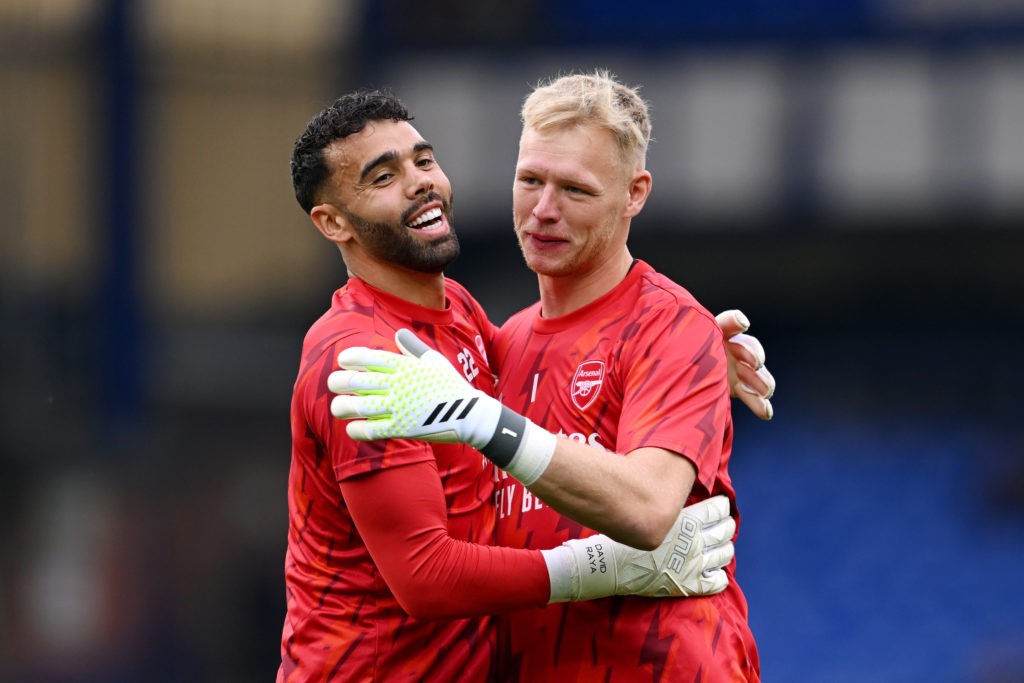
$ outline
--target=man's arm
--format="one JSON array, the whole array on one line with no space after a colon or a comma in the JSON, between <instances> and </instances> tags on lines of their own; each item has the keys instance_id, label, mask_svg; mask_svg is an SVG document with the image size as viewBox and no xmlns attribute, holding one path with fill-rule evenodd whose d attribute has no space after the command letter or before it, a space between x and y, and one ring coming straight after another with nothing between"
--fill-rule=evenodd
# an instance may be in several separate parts
<instances>
[{"instance_id":1,"label":"man's arm","mask_svg":"<svg viewBox=\"0 0 1024 683\"><path fill-rule=\"evenodd\" d=\"M558 437L469 385L442 355L431 349L407 330L398 331L395 339L403 355L357 347L343 350L338 363L347 370L333 372L328 381L329 389L338 394L331 403L332 414L341 419L358 418L345 426L349 435L358 440L403 437L442 442L463 442L475 447L561 513L636 548L654 548L661 542L690 492L696 474L693 463L677 454L660 448L639 448L623 456ZM692 403L720 400L719 384L708 378L703 389L695 389L688 399Z\"/></svg>"},{"instance_id":2,"label":"man's arm","mask_svg":"<svg viewBox=\"0 0 1024 683\"><path fill-rule=\"evenodd\" d=\"M488 546L458 541L448 535L443 494L435 463L424 462L383 469L342 481L341 488L356 525L379 571L403 609L413 617L424 619L446 619L486 615L559 602L584 600L627 594L668 597L715 594L726 588L728 580L723 568L733 559L734 520L730 517L728 499L720 496L687 507L677 513L670 531L653 552L641 551L618 543L602 535L570 540L557 548L541 551Z\"/></svg>"},{"instance_id":3,"label":"man's arm","mask_svg":"<svg viewBox=\"0 0 1024 683\"><path fill-rule=\"evenodd\" d=\"M382 576L403 609L412 616L423 619L448 619L506 612L513 609L544 606L550 599L548 571L540 551L511 549L474 544L453 539L448 534L444 496L435 462L427 461L384 469L344 480L340 484L342 493L361 537Z\"/></svg>"},{"instance_id":4,"label":"man's arm","mask_svg":"<svg viewBox=\"0 0 1024 683\"><path fill-rule=\"evenodd\" d=\"M574 440L559 438L544 474L527 487L558 512L589 528L600 530L612 538L637 548L652 549L657 547L688 496L695 480L696 470L691 462L678 454L659 448L640 448L623 455L603 451Z\"/></svg>"}]
</instances>

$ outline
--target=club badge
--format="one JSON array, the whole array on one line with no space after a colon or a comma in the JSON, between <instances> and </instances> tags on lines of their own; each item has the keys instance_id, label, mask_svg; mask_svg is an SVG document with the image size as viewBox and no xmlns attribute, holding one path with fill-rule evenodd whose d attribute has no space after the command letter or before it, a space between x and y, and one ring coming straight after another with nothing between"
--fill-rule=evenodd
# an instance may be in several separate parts
<instances>
[{"instance_id":1,"label":"club badge","mask_svg":"<svg viewBox=\"0 0 1024 683\"><path fill-rule=\"evenodd\" d=\"M593 403L600 391L605 376L605 365L603 361L595 360L588 360L579 365L574 376L571 387L571 397L573 402L579 410L584 410Z\"/></svg>"},{"instance_id":2,"label":"club badge","mask_svg":"<svg viewBox=\"0 0 1024 683\"><path fill-rule=\"evenodd\" d=\"M475 335L475 343L478 350L485 363L489 365L489 362L487 354L485 345L481 335Z\"/></svg>"}]
</instances>

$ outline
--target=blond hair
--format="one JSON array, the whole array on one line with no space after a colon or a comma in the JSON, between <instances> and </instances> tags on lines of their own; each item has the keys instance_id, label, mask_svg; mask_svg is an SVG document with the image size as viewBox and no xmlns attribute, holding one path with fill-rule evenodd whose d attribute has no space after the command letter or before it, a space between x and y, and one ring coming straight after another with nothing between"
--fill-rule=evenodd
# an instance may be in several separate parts
<instances>
[{"instance_id":1,"label":"blond hair","mask_svg":"<svg viewBox=\"0 0 1024 683\"><path fill-rule=\"evenodd\" d=\"M525 99L521 112L521 117L524 127L539 131L556 128L595 125L608 130L613 136L624 162L636 164L637 168L644 168L647 149L651 134L651 126L647 105L634 88L625 86L606 70L598 70L591 74L572 74L539 84Z\"/></svg>"}]
</instances>

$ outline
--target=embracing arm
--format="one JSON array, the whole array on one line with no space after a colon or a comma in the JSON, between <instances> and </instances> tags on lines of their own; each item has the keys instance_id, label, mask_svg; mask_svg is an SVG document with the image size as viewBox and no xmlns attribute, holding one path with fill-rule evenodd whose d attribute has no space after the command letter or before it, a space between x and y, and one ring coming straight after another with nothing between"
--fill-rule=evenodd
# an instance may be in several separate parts
<instances>
[{"instance_id":1,"label":"embracing arm","mask_svg":"<svg viewBox=\"0 0 1024 683\"><path fill-rule=\"evenodd\" d=\"M328 381L331 390L341 395L334 397L331 408L336 418L360 418L346 424L347 433L358 441L399 436L439 442L462 442L473 446L560 512L623 543L640 548L652 548L660 544L690 492L696 473L692 460L651 444L620 455L565 439L561 439L468 384L446 359L406 330L400 330L395 338L404 355L362 348L350 348L340 352L339 365L349 369L333 372ZM665 406L675 421L685 423L698 441L705 440L701 422L722 398L725 370L723 363L718 375L704 375L685 396L685 405ZM638 366L633 372L642 376L646 369ZM691 364L689 372L702 372Z\"/></svg>"},{"instance_id":2,"label":"embracing arm","mask_svg":"<svg viewBox=\"0 0 1024 683\"><path fill-rule=\"evenodd\" d=\"M417 619L446 619L487 615L557 602L575 601L629 594L664 597L679 597L714 594L723 591L729 581L724 569L732 560L735 522L729 515L729 501L720 495L677 511L666 535L651 552L637 550L601 535L567 541L556 548L540 551L486 546L453 540L448 534L440 481L434 463L425 462L380 470L343 481L340 486L361 536L382 576L403 609Z\"/></svg>"},{"instance_id":3,"label":"embracing arm","mask_svg":"<svg viewBox=\"0 0 1024 683\"><path fill-rule=\"evenodd\" d=\"M498 613L520 608L546 605L550 595L548 572L541 552L488 546L454 540L448 535L444 498L436 465L431 461L380 470L342 481L341 489L360 534L381 574L403 609L412 616L423 619L447 619Z\"/></svg>"},{"instance_id":4,"label":"embracing arm","mask_svg":"<svg viewBox=\"0 0 1024 683\"><path fill-rule=\"evenodd\" d=\"M557 511L591 529L598 529L612 538L637 548L652 549L659 545L687 498L695 480L696 472L693 463L677 454L660 448L640 448L624 455L604 451L573 440L560 438L555 441L554 451L542 476L529 485L529 489Z\"/></svg>"}]
</instances>

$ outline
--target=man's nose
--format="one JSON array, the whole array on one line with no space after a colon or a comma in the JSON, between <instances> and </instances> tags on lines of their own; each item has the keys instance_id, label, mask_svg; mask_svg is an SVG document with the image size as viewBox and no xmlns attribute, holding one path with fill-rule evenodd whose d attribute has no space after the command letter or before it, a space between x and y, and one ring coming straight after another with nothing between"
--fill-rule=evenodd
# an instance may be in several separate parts
<instances>
[{"instance_id":1,"label":"man's nose","mask_svg":"<svg viewBox=\"0 0 1024 683\"><path fill-rule=\"evenodd\" d=\"M537 220L547 222L553 222L558 220L559 214L555 194L555 188L550 185L546 185L542 190L536 204L533 209L532 213Z\"/></svg>"},{"instance_id":2,"label":"man's nose","mask_svg":"<svg viewBox=\"0 0 1024 683\"><path fill-rule=\"evenodd\" d=\"M433 176L428 172L414 167L409 185L409 192L411 196L418 196L431 191L435 188Z\"/></svg>"}]
</instances>

